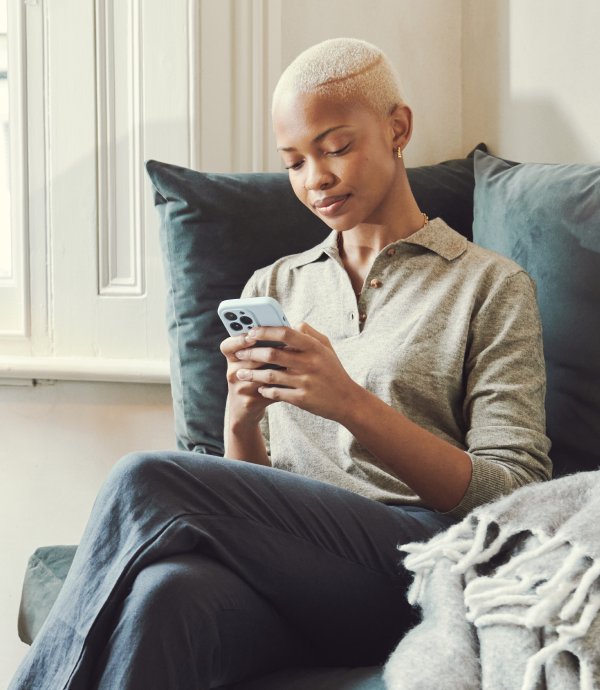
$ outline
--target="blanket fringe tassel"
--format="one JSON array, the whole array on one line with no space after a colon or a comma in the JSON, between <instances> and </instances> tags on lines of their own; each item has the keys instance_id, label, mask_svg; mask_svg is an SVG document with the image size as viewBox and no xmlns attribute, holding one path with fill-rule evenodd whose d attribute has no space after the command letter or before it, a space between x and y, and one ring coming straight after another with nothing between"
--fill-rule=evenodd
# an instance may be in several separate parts
<instances>
[{"instance_id":1,"label":"blanket fringe tassel","mask_svg":"<svg viewBox=\"0 0 600 690\"><path fill-rule=\"evenodd\" d=\"M592 561L592 565L586 568L586 554L584 548L573 546L569 555L556 573L548 581L540 574L517 578L514 573L519 567L568 543L557 535L551 538L538 534L541 544L536 548L523 552L499 568L493 577L480 577L472 580L465 588L465 604L468 610L466 617L477 627L499 624L513 624L532 628L547 625L556 609L562 605L559 616L562 621L570 620L588 599L577 622L570 625L561 624L555 628L559 636L557 641L540 650L528 659L521 690L534 690L543 666L561 651L568 650L573 641L585 635L600 609L600 593L591 594L590 589L600 576L600 561ZM488 525L483 521L478 524L473 536L473 526L465 522L458 524L426 543L412 543L396 547L409 554L404 561L405 568L415 572L415 577L407 595L411 605L420 604L424 596L428 580L437 561L443 556L455 562L450 570L464 574L470 566L487 561L498 553L511 534L501 531L488 547L484 548ZM580 690L596 690L593 671L586 662L580 658ZM492 609L508 605L528 606L527 614L493 613ZM546 580L532 591L532 587L542 579Z\"/></svg>"}]
</instances>

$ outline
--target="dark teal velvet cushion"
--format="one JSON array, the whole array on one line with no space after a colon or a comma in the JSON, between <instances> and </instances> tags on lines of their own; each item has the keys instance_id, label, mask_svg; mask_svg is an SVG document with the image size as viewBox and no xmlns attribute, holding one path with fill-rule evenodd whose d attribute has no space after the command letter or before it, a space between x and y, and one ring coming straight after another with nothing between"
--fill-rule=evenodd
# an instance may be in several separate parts
<instances>
[{"instance_id":1,"label":"dark teal velvet cushion","mask_svg":"<svg viewBox=\"0 0 600 690\"><path fill-rule=\"evenodd\" d=\"M205 173L149 159L146 169L153 185L155 205L160 216L160 238L167 292L166 304L172 390L177 444L180 449L223 456L223 425L227 390L226 361L219 348L227 333L217 315L218 304L225 299L238 298L253 272L283 257L310 249L325 238L331 229L295 197L286 173L222 174ZM435 165L408 169L408 177L415 197L422 211L432 218L439 216L452 227L470 239L472 235L474 176L472 151L467 158L448 161ZM487 150L483 143L478 148Z\"/></svg>"},{"instance_id":2,"label":"dark teal velvet cushion","mask_svg":"<svg viewBox=\"0 0 600 690\"><path fill-rule=\"evenodd\" d=\"M552 442L550 456L554 464L554 478L571 472L596 470L600 465L600 166L588 164L520 164L477 151L475 155L474 243L504 255L521 265L536 282L538 305L542 321L547 380L546 406L548 435Z\"/></svg>"}]
</instances>

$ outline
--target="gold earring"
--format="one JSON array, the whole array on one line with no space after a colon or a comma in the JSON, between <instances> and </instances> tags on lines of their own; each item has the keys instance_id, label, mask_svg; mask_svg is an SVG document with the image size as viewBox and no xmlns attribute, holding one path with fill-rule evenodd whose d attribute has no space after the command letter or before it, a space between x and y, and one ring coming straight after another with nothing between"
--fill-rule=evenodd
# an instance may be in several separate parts
<instances>
[{"instance_id":1,"label":"gold earring","mask_svg":"<svg viewBox=\"0 0 600 690\"><path fill-rule=\"evenodd\" d=\"M400 160L402 157L401 148L399 147L398 147L397 152L397 156Z\"/></svg>"}]
</instances>

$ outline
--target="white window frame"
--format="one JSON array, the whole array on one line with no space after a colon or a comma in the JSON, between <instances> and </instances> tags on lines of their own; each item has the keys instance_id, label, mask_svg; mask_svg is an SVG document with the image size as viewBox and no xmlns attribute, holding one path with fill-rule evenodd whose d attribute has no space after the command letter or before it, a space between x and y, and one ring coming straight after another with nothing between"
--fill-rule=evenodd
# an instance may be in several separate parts
<instances>
[{"instance_id":1,"label":"white window frame","mask_svg":"<svg viewBox=\"0 0 600 690\"><path fill-rule=\"evenodd\" d=\"M11 276L0 278L0 338L23 344L30 337L30 316L28 287L29 283L28 258L29 253L28 230L27 143L26 43L24 13L24 7L21 2L15 3L8 1L8 48L9 126L11 225Z\"/></svg>"},{"instance_id":2,"label":"white window frame","mask_svg":"<svg viewBox=\"0 0 600 690\"><path fill-rule=\"evenodd\" d=\"M86 37L75 37L87 66L80 70L62 54L66 21L58 0L9 0L9 51L12 225L14 230L15 270L12 305L20 308L17 327L0 332L0 379L57 379L169 383L162 264L158 244L158 218L142 162L151 158L210 172L282 171L270 125L270 95L281 72L281 0L173 0L166 19L163 0L82 0L75 8ZM85 198L74 210L79 214L73 239L85 268L74 267L64 193L54 171L71 173L82 156L86 190L96 175L95 199ZM119 70L128 69L129 89L117 104L112 101L111 9L112 2L120 13L125 5L131 24L121 37ZM75 74L86 74L83 128L73 128L71 110L65 104L65 83L76 83ZM124 161L120 179L130 179L131 209L115 218L115 166ZM129 123L128 157L117 157L114 107ZM67 271L84 270L86 290L67 292ZM73 154L64 130L70 126L82 154ZM95 33L95 48L91 59L89 32ZM96 230L91 234L94 221L87 210L95 207ZM144 50L144 41L160 50ZM70 258L61 263L65 249ZM95 288L89 290L92 272Z\"/></svg>"}]
</instances>

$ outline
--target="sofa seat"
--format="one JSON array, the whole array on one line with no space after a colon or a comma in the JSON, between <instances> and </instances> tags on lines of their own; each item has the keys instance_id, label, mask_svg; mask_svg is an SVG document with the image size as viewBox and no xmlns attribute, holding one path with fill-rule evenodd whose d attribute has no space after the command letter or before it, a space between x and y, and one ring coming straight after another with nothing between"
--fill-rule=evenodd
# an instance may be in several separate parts
<instances>
[{"instance_id":1,"label":"sofa seat","mask_svg":"<svg viewBox=\"0 0 600 690\"><path fill-rule=\"evenodd\" d=\"M220 690L385 690L385 685L382 678L383 666L373 667L341 668L303 667L291 667L263 676L226 686L222 686Z\"/></svg>"}]
</instances>

